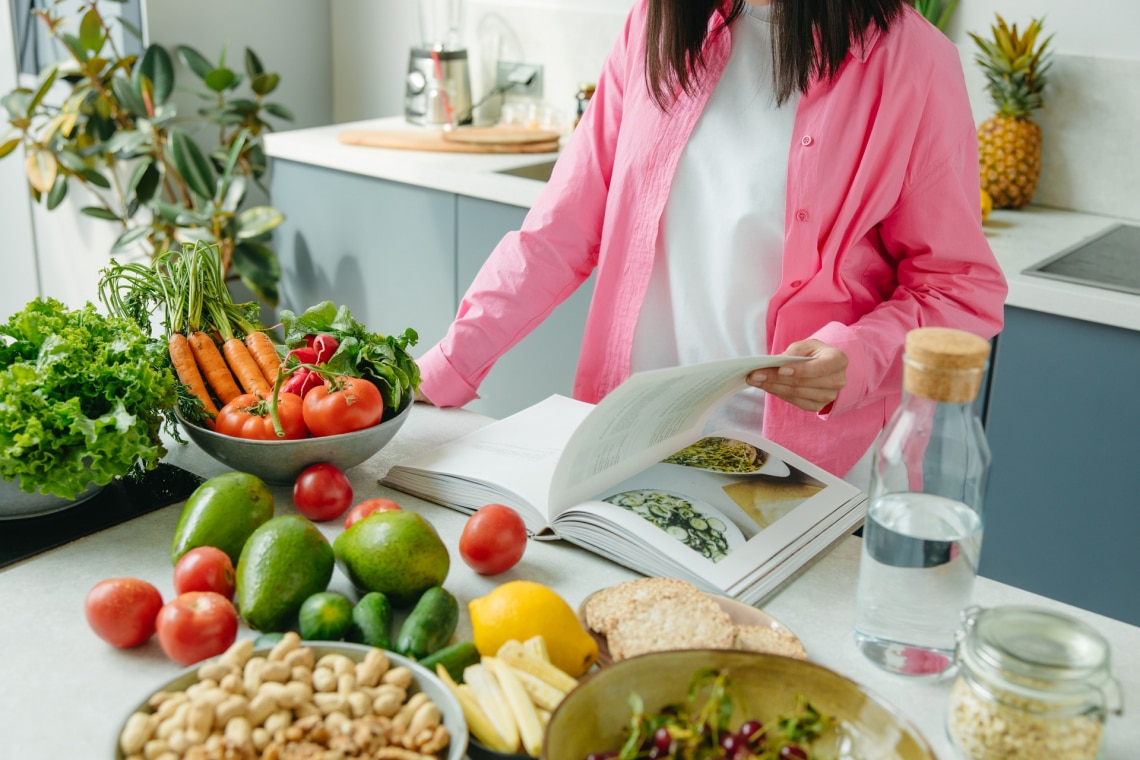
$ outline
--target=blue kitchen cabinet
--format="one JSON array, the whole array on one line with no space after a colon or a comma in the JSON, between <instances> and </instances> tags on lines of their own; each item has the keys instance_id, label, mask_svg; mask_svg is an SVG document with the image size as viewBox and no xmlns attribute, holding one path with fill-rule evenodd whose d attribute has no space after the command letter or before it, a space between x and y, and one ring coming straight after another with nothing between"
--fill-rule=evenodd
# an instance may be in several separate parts
<instances>
[{"instance_id":1,"label":"blue kitchen cabinet","mask_svg":"<svg viewBox=\"0 0 1140 760\"><path fill-rule=\"evenodd\" d=\"M1140 418L1136 389L1140 371L1140 332L1017 308L1007 307L1005 327L996 342L986 416L986 433L994 456L985 499L985 531L979 572L984 576L1140 626L1140 594L1135 587L1140 575L1140 555L1134 543L1140 534Z\"/></svg>"},{"instance_id":2,"label":"blue kitchen cabinet","mask_svg":"<svg viewBox=\"0 0 1140 760\"><path fill-rule=\"evenodd\" d=\"M275 248L282 267L280 306L297 312L327 299L350 308L355 318L377 333L397 334L412 326L419 334L419 344L410 351L416 357L442 337L455 313L455 196L450 193L275 158L270 189L273 204L287 217L274 233Z\"/></svg>"},{"instance_id":3,"label":"blue kitchen cabinet","mask_svg":"<svg viewBox=\"0 0 1140 760\"><path fill-rule=\"evenodd\" d=\"M480 399L468 405L469 409L498 418L508 415L540 401L553 393L570 396L588 307L593 290L592 276L532 332L498 361L480 387ZM464 196L458 198L458 280L457 303L491 251L506 232L519 229L527 209Z\"/></svg>"},{"instance_id":4,"label":"blue kitchen cabinet","mask_svg":"<svg viewBox=\"0 0 1140 760\"><path fill-rule=\"evenodd\" d=\"M270 190L273 203L287 217L274 233L274 245L282 267L280 307L299 312L326 299L349 307L357 319L377 332L398 333L411 326L419 333L419 343L410 351L416 358L442 338L456 313L460 299L489 253L506 233L519 228L528 209L283 159L274 159ZM499 419L556 393L570 395L592 286L592 278L496 364L480 388L480 397L467 408Z\"/></svg>"}]
</instances>

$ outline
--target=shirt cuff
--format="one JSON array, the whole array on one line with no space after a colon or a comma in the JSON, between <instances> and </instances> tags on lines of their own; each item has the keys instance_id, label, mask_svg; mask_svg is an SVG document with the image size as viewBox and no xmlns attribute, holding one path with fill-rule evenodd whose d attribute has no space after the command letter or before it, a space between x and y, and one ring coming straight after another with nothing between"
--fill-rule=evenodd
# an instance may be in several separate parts
<instances>
[{"instance_id":1,"label":"shirt cuff","mask_svg":"<svg viewBox=\"0 0 1140 760\"><path fill-rule=\"evenodd\" d=\"M437 344L416 360L420 371L421 381L419 390L434 405L440 407L460 407L478 398L477 390L466 381L453 367Z\"/></svg>"}]
</instances>

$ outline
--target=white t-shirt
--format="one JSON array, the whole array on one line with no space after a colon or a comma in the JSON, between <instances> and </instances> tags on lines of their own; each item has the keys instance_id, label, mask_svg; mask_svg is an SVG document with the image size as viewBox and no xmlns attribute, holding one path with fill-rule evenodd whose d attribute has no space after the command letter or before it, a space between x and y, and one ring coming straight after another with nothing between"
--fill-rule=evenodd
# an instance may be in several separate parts
<instances>
[{"instance_id":1,"label":"white t-shirt","mask_svg":"<svg viewBox=\"0 0 1140 760\"><path fill-rule=\"evenodd\" d=\"M662 219L654 265L634 335L630 366L633 371L697 363L730 357L767 354L766 323L768 304L780 281L783 246L787 165L796 109L795 96L777 108L775 100L769 8L748 5L732 26L732 54L681 156ZM709 427L739 427L760 433L764 392L750 387L735 396L715 413Z\"/></svg>"}]
</instances>

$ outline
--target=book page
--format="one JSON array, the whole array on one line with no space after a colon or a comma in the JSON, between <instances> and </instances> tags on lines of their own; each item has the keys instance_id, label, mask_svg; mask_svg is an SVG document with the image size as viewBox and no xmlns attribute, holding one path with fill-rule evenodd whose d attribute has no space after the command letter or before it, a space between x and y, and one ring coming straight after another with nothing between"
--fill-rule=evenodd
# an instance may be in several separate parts
<instances>
[{"instance_id":1,"label":"book page","mask_svg":"<svg viewBox=\"0 0 1140 760\"><path fill-rule=\"evenodd\" d=\"M762 356L726 360L636 373L600 401L572 434L554 472L549 496L550 512L554 515L579 502L593 497L607 485L630 476L697 438L716 405L728 396L746 386L745 378L751 370L805 360L805 357Z\"/></svg>"},{"instance_id":2,"label":"book page","mask_svg":"<svg viewBox=\"0 0 1140 760\"><path fill-rule=\"evenodd\" d=\"M554 395L513 415L485 426L392 468L382 482L392 486L470 513L491 500L505 503L519 511L531 532L537 534L549 525L548 506L549 485L559 457L574 430L594 407L590 404L558 395Z\"/></svg>"},{"instance_id":3,"label":"book page","mask_svg":"<svg viewBox=\"0 0 1140 760\"><path fill-rule=\"evenodd\" d=\"M839 531L850 531L861 515L846 516L851 504L866 497L855 487L806 462L789 451L747 431L727 431L707 436L560 514L554 523L559 534L573 541L588 543L641 572L684 577L701 586L736 596L746 590L741 584L749 579L755 582L794 558L801 549L829 530L839 517Z\"/></svg>"}]
</instances>

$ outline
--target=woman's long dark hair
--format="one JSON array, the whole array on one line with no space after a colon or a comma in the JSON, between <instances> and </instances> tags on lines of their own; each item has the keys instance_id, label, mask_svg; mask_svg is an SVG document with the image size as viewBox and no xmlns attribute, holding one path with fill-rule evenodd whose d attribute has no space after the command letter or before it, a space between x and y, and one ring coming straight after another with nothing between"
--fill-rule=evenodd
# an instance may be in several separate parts
<instances>
[{"instance_id":1,"label":"woman's long dark hair","mask_svg":"<svg viewBox=\"0 0 1140 760\"><path fill-rule=\"evenodd\" d=\"M838 71L852 44L860 41L872 23L883 32L902 11L906 0L771 0L776 101L782 105L795 92L805 92L814 74L829 79ZM743 12L744 0L651 0L648 4L646 68L648 85L655 100L665 109L682 92L691 92L704 72L703 48L707 35L719 33ZM725 21L710 32L709 19L718 8L724 11Z\"/></svg>"}]
</instances>

